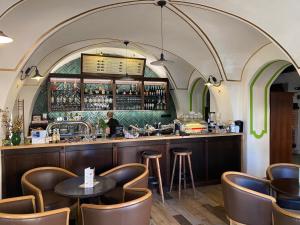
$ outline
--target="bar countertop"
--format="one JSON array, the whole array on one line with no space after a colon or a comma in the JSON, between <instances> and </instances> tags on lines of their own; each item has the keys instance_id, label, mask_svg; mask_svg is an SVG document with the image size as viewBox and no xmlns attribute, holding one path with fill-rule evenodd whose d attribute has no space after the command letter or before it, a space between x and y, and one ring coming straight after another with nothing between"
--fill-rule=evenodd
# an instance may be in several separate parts
<instances>
[{"instance_id":1,"label":"bar countertop","mask_svg":"<svg viewBox=\"0 0 300 225\"><path fill-rule=\"evenodd\" d=\"M170 140L196 138L218 137L231 136L240 136L244 134L242 133L222 133L218 134L203 134L199 135L179 136L172 135L152 136L144 136L132 139L120 138L100 138L94 141L90 141L70 142L72 143L66 142L57 143L41 144L30 144L26 145L10 146L2 146L1 145L0 150L8 150L34 148L56 147L74 146L79 145L103 144L109 144L127 142L136 142L147 141L166 140Z\"/></svg>"}]
</instances>

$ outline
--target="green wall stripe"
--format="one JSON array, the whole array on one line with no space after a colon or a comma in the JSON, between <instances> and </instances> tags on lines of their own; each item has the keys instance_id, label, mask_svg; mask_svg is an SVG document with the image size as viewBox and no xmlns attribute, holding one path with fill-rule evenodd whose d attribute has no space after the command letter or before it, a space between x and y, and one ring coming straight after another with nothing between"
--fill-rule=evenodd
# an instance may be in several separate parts
<instances>
[{"instance_id":1,"label":"green wall stripe","mask_svg":"<svg viewBox=\"0 0 300 225\"><path fill-rule=\"evenodd\" d=\"M289 63L285 64L278 69L272 76L267 83L264 89L264 128L260 134L257 134L255 130L253 128L253 118L254 114L253 109L253 88L256 82L259 78L265 71L268 68L275 63L282 62L284 61L280 60L277 60L269 63L264 66L258 71L250 85L250 134L254 136L255 138L259 139L263 137L263 135L267 133L268 115L267 111L268 111L268 96L270 86L275 79L282 73L284 69L285 69L292 64Z\"/></svg>"},{"instance_id":2,"label":"green wall stripe","mask_svg":"<svg viewBox=\"0 0 300 225\"><path fill-rule=\"evenodd\" d=\"M206 102L206 98L208 91L209 90L207 86L205 84L205 86L202 93L202 115L204 119L205 115L205 110Z\"/></svg>"}]
</instances>

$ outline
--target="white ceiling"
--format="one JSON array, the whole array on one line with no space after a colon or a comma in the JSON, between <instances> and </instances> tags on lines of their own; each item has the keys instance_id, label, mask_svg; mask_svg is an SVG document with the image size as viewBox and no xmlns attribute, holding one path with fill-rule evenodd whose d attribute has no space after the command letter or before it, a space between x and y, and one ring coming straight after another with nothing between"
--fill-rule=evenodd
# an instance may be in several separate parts
<instances>
[{"instance_id":1,"label":"white ceiling","mask_svg":"<svg viewBox=\"0 0 300 225\"><path fill-rule=\"evenodd\" d=\"M186 88L189 84L191 72L195 69L202 75L206 77L213 75L220 79L237 81L241 80L241 73L246 62L256 51L272 41L278 42L295 60L300 60L300 54L295 47L300 44L295 35L290 35L291 27L285 24L291 22L295 23L299 15L292 12L298 12L300 4L295 0L287 0L284 5L280 0L269 1L263 0L255 0L246 2L234 0L224 1L200 1L190 0L188 1L171 1L164 10L165 46L167 57L175 59L175 64L168 66L172 74L177 88ZM14 43L0 47L0 70L21 70L27 62L31 64L37 64L51 55L53 60L62 58L62 53L69 54L84 46L76 43L92 42L96 44L95 40L128 40L140 47L149 55L159 57L160 37L160 9L153 3L157 1L145 0L122 1L114 0L85 0L83 4L82 0L28 0L18 1L1 0L0 11L0 29L15 39ZM279 10L280 16L274 13Z\"/></svg>"}]
</instances>

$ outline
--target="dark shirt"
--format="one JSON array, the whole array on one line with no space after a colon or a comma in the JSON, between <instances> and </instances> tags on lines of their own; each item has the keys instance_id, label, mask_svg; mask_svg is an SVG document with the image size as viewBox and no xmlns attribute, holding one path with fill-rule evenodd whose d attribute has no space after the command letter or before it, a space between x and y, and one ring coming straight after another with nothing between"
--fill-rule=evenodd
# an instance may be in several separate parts
<instances>
[{"instance_id":1,"label":"dark shirt","mask_svg":"<svg viewBox=\"0 0 300 225\"><path fill-rule=\"evenodd\" d=\"M115 118L110 118L108 122L107 121L107 125L108 125L110 129L110 133L109 136L112 137L116 134L116 127L120 125L119 124L118 120L114 119Z\"/></svg>"}]
</instances>

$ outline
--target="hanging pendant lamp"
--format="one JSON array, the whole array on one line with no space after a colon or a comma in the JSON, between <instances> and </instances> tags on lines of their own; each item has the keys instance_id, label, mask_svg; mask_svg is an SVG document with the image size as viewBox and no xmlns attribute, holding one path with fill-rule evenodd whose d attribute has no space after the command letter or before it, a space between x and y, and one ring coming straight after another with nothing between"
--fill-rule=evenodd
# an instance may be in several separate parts
<instances>
[{"instance_id":1,"label":"hanging pendant lamp","mask_svg":"<svg viewBox=\"0 0 300 225\"><path fill-rule=\"evenodd\" d=\"M13 42L13 39L9 37L5 34L4 33L4 32L0 30L0 44L4 44Z\"/></svg>"},{"instance_id":2,"label":"hanging pendant lamp","mask_svg":"<svg viewBox=\"0 0 300 225\"><path fill-rule=\"evenodd\" d=\"M162 51L160 55L160 59L156 61L151 62L150 64L152 65L159 66L163 66L167 63L173 63L173 61L165 59L164 54L164 45L163 40L164 42L163 33L163 8L166 4L166 2L165 0L161 0L157 2L158 6L162 7L161 8L161 51Z\"/></svg>"}]
</instances>

